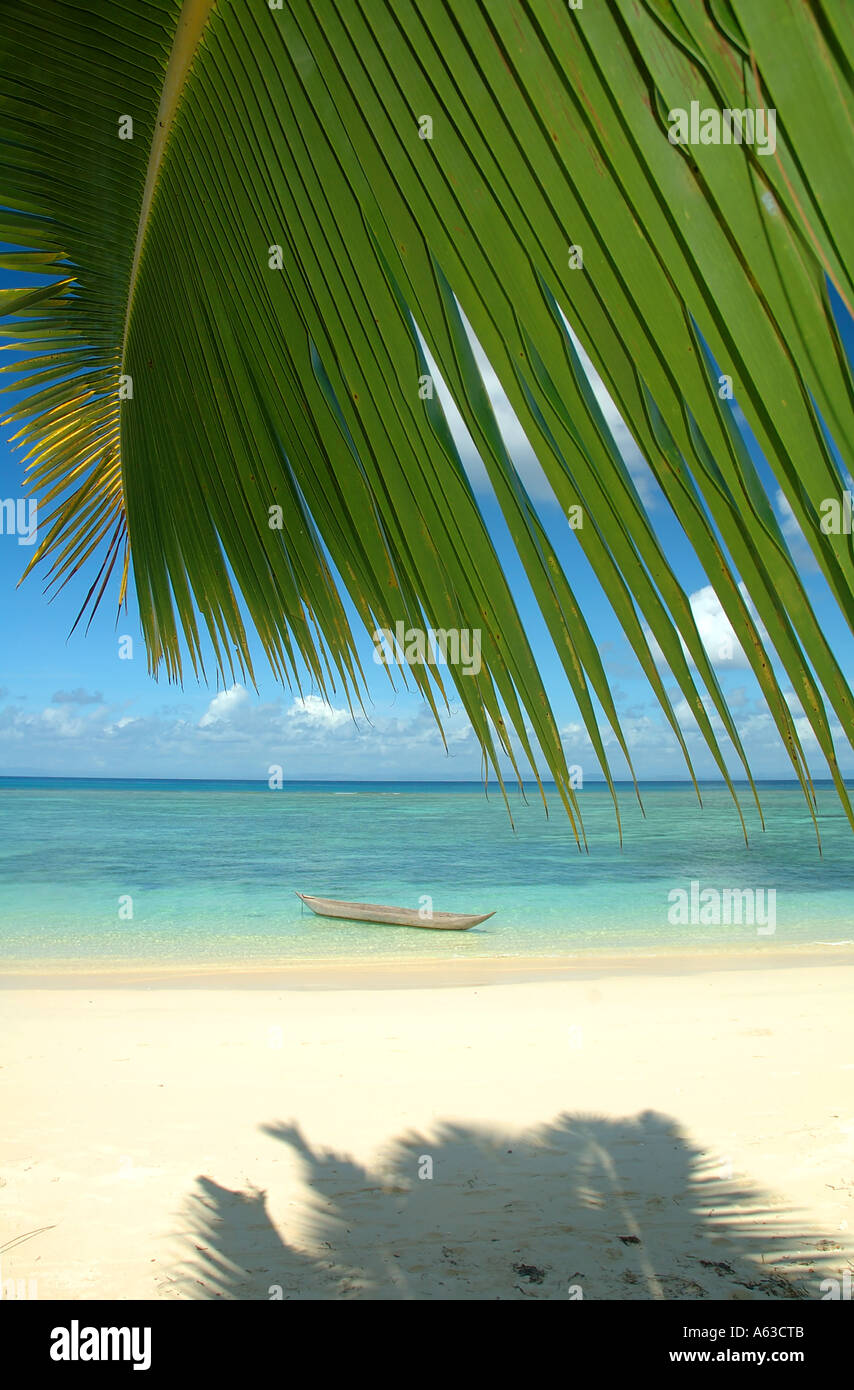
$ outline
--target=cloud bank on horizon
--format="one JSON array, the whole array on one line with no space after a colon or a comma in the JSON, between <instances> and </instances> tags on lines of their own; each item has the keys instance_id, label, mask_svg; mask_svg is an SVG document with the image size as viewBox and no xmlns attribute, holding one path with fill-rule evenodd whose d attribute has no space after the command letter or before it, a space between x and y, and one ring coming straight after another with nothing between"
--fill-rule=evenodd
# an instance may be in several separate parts
<instances>
[{"instance_id":1,"label":"cloud bank on horizon","mask_svg":"<svg viewBox=\"0 0 854 1390\"><path fill-rule=\"evenodd\" d=\"M237 683L208 699L201 713L168 706L142 715L88 696L29 710L27 700L11 700L0 706L0 741L4 750L2 773L14 776L68 776L268 780L273 768L280 768L285 780L481 780L481 753L462 707L453 706L443 720L447 752L430 710L417 700L405 707L386 700L355 716L311 693L297 698L263 699ZM640 780L685 779L687 772L675 739L656 704L639 703L621 709L621 722ZM775 726L761 699L741 685L728 693L756 777L781 776L781 749ZM570 719L560 727L568 762L580 767L586 782L600 781L602 774L582 724ZM670 691L698 777L718 774L687 704ZM816 741L793 693L786 694L808 756L819 754ZM602 736L615 778L627 777L629 771L609 727L602 725ZM730 749L719 719L710 708L711 721L726 754ZM854 758L849 758L842 771L854 775Z\"/></svg>"}]
</instances>

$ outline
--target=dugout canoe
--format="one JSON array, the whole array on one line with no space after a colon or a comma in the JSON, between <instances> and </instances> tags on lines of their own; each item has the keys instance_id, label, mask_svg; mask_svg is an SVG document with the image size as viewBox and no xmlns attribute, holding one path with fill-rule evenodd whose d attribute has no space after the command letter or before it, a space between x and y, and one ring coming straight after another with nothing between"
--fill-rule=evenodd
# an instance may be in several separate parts
<instances>
[{"instance_id":1,"label":"dugout canoe","mask_svg":"<svg viewBox=\"0 0 854 1390\"><path fill-rule=\"evenodd\" d=\"M351 921L439 930L467 930L481 923L494 915L494 911L482 914L461 914L435 911L428 917L422 916L420 910L369 903L352 902L329 899L297 892L297 896L317 915Z\"/></svg>"}]
</instances>

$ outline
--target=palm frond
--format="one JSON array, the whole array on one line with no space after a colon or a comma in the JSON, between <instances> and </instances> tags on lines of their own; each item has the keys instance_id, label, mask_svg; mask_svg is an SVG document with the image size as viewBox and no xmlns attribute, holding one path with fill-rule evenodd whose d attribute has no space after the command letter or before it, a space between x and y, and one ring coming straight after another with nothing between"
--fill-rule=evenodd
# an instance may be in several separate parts
<instances>
[{"instance_id":1,"label":"palm frond","mask_svg":"<svg viewBox=\"0 0 854 1390\"><path fill-rule=\"evenodd\" d=\"M585 523L575 533L695 774L658 662L662 653L725 781L736 792L715 719L749 780L747 757L693 613L595 397L569 327L589 356L644 456L742 645L814 815L808 762L780 679L791 682L852 824L830 719L852 740L852 696L785 540L768 492L779 487L847 624L854 615L851 537L821 530L821 502L841 493L854 442L854 388L827 287L852 305L850 13L836 1L587 0L579 11L547 0L270 0L145 0L125 9L105 0L20 1L2 10L3 238L8 268L60 276L51 286L1 292L9 346L35 354L14 368L28 395L9 412L34 490L55 508L32 563L48 562L53 583L94 567L84 609L100 602L118 565L121 603L130 555L150 665L180 680L186 659L202 675L207 645L222 676L254 675L241 603L276 674L360 702L365 684L343 594L368 630L405 626L482 631L481 672L448 671L492 769L545 765L583 838L561 739L524 624L437 396L423 392L429 350L475 444L605 776L613 788L598 710L632 765L594 633L501 435L468 332L481 344L562 508L580 507ZM774 153L750 144L672 144L669 112L700 108L775 111ZM760 472L718 387L724 373L767 461ZM437 715L448 694L435 671L413 662L409 673Z\"/></svg>"}]
</instances>

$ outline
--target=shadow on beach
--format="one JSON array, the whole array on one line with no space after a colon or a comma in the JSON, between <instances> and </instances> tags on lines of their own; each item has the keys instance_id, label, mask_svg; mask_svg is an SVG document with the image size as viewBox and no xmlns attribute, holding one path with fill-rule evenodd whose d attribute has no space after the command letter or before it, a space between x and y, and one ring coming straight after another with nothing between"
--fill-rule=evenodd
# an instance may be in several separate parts
<instances>
[{"instance_id":1,"label":"shadow on beach","mask_svg":"<svg viewBox=\"0 0 854 1390\"><path fill-rule=\"evenodd\" d=\"M188 1201L183 1238L191 1249L171 1287L178 1296L196 1299L599 1299L775 1299L817 1297L828 1245L783 1207L728 1173L726 1160L694 1148L670 1117L648 1111L626 1121L565 1114L538 1129L512 1134L478 1126L439 1124L433 1136L402 1134L370 1169L339 1153L313 1149L293 1124L263 1125L262 1132L288 1146L300 1160L307 1196L294 1206L294 1231L284 1236L269 1217L267 1193L252 1189L232 1191L203 1176Z\"/></svg>"}]
</instances>

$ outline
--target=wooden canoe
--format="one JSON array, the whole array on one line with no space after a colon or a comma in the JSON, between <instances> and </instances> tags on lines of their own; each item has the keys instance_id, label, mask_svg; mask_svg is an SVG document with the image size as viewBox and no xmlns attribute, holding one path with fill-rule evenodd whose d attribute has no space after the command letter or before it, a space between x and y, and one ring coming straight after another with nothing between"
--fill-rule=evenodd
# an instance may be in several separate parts
<instances>
[{"instance_id":1,"label":"wooden canoe","mask_svg":"<svg viewBox=\"0 0 854 1390\"><path fill-rule=\"evenodd\" d=\"M494 912L477 915L468 915L434 911L428 919L420 916L418 910L368 903L349 902L329 899L297 893L298 897L315 913L322 916L370 923L443 930L467 930L493 916Z\"/></svg>"}]
</instances>

